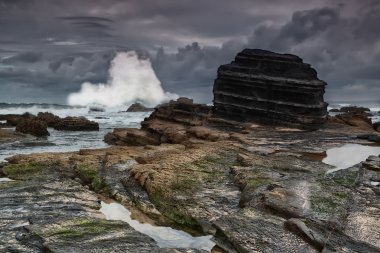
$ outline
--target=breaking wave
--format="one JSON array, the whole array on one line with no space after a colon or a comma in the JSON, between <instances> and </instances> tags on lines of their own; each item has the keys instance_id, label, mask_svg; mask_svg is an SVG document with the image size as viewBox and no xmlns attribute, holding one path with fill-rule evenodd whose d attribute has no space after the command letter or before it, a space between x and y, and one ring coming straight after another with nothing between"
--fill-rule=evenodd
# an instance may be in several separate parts
<instances>
[{"instance_id":1,"label":"breaking wave","mask_svg":"<svg viewBox=\"0 0 380 253\"><path fill-rule=\"evenodd\" d=\"M147 106L152 107L169 100L179 98L176 94L169 93L164 91L153 69L149 59L140 59L135 51L130 51L128 52L119 52L112 61L109 71L109 78L107 83L94 84L87 82L82 84L81 90L77 93L73 93L68 96L68 103L71 105L77 105L84 106L93 104L112 107L131 104L135 102L140 102Z\"/></svg>"}]
</instances>

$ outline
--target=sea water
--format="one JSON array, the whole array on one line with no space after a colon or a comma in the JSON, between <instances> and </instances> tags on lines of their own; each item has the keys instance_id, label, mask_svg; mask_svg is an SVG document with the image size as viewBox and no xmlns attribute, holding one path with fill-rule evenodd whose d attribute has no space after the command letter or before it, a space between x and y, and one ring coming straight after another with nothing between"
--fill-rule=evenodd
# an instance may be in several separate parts
<instances>
[{"instance_id":1,"label":"sea water","mask_svg":"<svg viewBox=\"0 0 380 253\"><path fill-rule=\"evenodd\" d=\"M335 109L339 109L343 107L352 106L365 107L370 109L371 116L370 117L373 123L378 122L380 122L380 102L378 101L374 102L360 103L357 104L352 103L337 103L331 102L328 107L328 110ZM331 113L329 114L333 116L337 114L338 113Z\"/></svg>"},{"instance_id":2,"label":"sea water","mask_svg":"<svg viewBox=\"0 0 380 253\"><path fill-rule=\"evenodd\" d=\"M44 152L68 152L77 151L80 149L91 149L107 147L108 145L103 141L105 133L112 132L114 128L139 128L141 122L144 118L149 116L151 112L124 112L128 107L122 107L104 108L105 112L91 111L89 107L85 107L49 104L0 104L0 114L22 114L28 112L36 115L40 112L50 112L60 117L75 116L82 116L88 119L99 123L100 131L57 131L52 128L48 128L50 136L43 138L38 138L32 137L27 139L23 139L10 143L0 143L0 161L4 161L4 158L18 154L26 154Z\"/></svg>"}]
</instances>

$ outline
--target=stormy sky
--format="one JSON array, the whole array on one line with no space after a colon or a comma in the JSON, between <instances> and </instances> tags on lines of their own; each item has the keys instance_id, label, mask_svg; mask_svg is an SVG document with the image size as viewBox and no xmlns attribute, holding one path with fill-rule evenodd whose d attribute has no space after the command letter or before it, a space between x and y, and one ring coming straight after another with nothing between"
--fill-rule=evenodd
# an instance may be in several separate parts
<instances>
[{"instance_id":1,"label":"stormy sky","mask_svg":"<svg viewBox=\"0 0 380 253\"><path fill-rule=\"evenodd\" d=\"M284 53L297 54L318 71L320 78L328 83L326 99L331 102L380 100L380 1L376 0L233 0L55 0L0 0L0 102L46 102L65 103L69 93L78 91L84 82L100 83L106 81L110 62L118 51L136 50L139 54L150 58L157 75L165 90L184 96L192 97L198 102L211 102L213 81L216 76L216 70L219 65L230 62L236 54L244 48L259 48Z\"/></svg>"}]
</instances>

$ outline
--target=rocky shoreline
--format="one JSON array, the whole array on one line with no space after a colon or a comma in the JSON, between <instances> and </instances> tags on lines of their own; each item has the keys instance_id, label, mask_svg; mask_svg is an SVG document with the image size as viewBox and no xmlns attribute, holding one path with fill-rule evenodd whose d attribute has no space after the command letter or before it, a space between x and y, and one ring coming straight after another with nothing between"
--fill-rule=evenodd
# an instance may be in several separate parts
<instances>
[{"instance_id":1,"label":"rocky shoreline","mask_svg":"<svg viewBox=\"0 0 380 253\"><path fill-rule=\"evenodd\" d=\"M325 123L318 122L318 129L311 131L292 127L244 120L239 121L221 116L215 107L193 103L191 99L181 98L155 108L151 115L142 122L140 129L116 129L105 136L105 141L114 146L101 149L83 149L77 152L65 153L43 153L27 155L18 155L8 158L6 163L0 165L0 175L15 180L0 182L0 252L208 252L198 248L159 248L155 241L123 222L106 220L100 211L100 200L110 198L122 204L139 210L157 223L175 227L199 235L212 235L216 245L210 252L380 252L380 168L380 156L371 156L366 160L351 167L329 173L333 167L322 162L328 149L346 144L379 145L380 135L364 113L349 111L337 116L326 116Z\"/></svg>"},{"instance_id":2,"label":"rocky shoreline","mask_svg":"<svg viewBox=\"0 0 380 253\"><path fill-rule=\"evenodd\" d=\"M156 121L156 112L160 119L164 110L174 110L176 115L178 107L172 105L184 102L189 106L189 101L182 99L154 112L146 122L147 129L161 134L154 143L146 143L146 137L136 134L132 135L138 146L118 146L97 150L83 150L71 153L47 153L15 156L8 159L9 163L2 165L1 174L17 181L0 183L2 203L2 248L5 252L17 249L23 252L41 252L46 249L55 252L106 252L112 244L114 253L123 248L131 252L171 252L158 247L149 237L140 234L121 222L111 222L99 218L98 194L113 198L121 203L132 205L156 220L203 233L213 234L218 245L229 252L312 252L333 250L343 252L379 252L379 227L377 216L379 212L379 188L369 182L379 180L379 172L364 164L359 164L349 169L326 175L331 166L322 163L320 158L328 148L350 143L370 144L372 143L355 137L365 133L377 134L374 130L349 125L332 119L317 131L309 131L255 124L241 124L236 130L199 126L198 132L174 117L165 128ZM166 132L173 128L171 124L181 126L182 131ZM95 238L109 238L107 242ZM127 138L125 144L131 143Z\"/></svg>"}]
</instances>

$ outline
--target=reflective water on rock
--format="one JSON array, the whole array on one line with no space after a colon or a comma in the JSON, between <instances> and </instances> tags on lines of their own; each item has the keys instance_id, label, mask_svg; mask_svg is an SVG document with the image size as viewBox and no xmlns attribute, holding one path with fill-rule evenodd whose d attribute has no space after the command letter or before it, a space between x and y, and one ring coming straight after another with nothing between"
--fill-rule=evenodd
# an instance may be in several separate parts
<instances>
[{"instance_id":1,"label":"reflective water on rock","mask_svg":"<svg viewBox=\"0 0 380 253\"><path fill-rule=\"evenodd\" d=\"M0 178L0 183L2 182L6 182L15 181L9 178Z\"/></svg>"},{"instance_id":2,"label":"reflective water on rock","mask_svg":"<svg viewBox=\"0 0 380 253\"><path fill-rule=\"evenodd\" d=\"M121 220L128 223L131 226L138 231L151 237L157 242L159 247L164 248L190 248L210 251L215 245L215 243L211 241L212 235L208 236L194 237L186 232L174 229L169 227L155 226L145 223L140 223L139 221L131 219L131 212L122 205L118 203L112 203L108 204L101 201L101 207L100 211L104 214L107 220Z\"/></svg>"},{"instance_id":3,"label":"reflective water on rock","mask_svg":"<svg viewBox=\"0 0 380 253\"><path fill-rule=\"evenodd\" d=\"M380 155L380 147L372 146L368 146L357 144L346 144L345 146L330 149L326 151L326 157L321 161L327 164L334 166L336 168L328 171L328 173L348 168L354 165L366 160L370 155Z\"/></svg>"}]
</instances>

